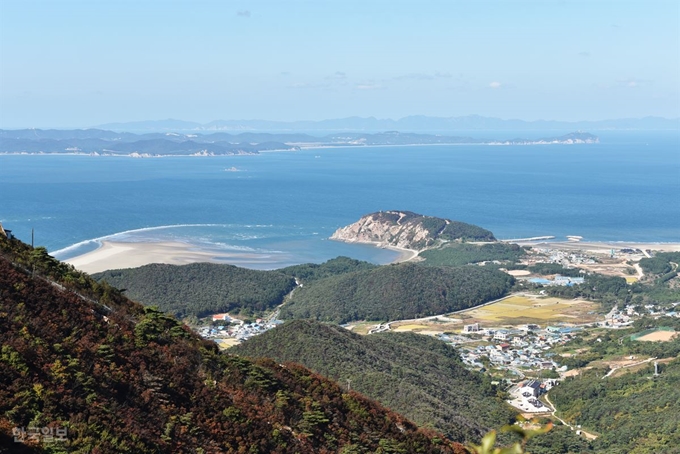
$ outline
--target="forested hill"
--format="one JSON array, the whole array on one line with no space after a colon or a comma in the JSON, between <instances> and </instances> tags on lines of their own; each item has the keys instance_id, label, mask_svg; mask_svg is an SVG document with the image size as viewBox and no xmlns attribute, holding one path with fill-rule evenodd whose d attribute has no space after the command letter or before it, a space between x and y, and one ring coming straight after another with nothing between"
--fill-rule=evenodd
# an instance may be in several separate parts
<instances>
[{"instance_id":1,"label":"forested hill","mask_svg":"<svg viewBox=\"0 0 680 454\"><path fill-rule=\"evenodd\" d=\"M466 370L454 349L442 342L426 336L410 333L383 333L367 336L360 336L343 328L307 320L290 321L229 350L250 357L270 357L280 361L297 361L317 372L332 378L342 384L350 380L351 388L374 398L386 406L405 415L421 425L433 426L455 440L478 442L481 435L487 431L513 421L515 414L497 395L498 390L490 384L490 378L482 374Z\"/></svg>"},{"instance_id":2,"label":"forested hill","mask_svg":"<svg viewBox=\"0 0 680 454\"><path fill-rule=\"evenodd\" d=\"M185 265L150 264L138 268L106 271L92 276L98 280L104 280L113 286L126 290L127 296L146 305L156 305L165 312L169 312L181 317L192 315L200 317L219 312L240 311L255 313L270 309L283 302L283 298L296 286L294 278L275 271L252 270L224 264L196 263Z\"/></svg>"},{"instance_id":3,"label":"forested hill","mask_svg":"<svg viewBox=\"0 0 680 454\"><path fill-rule=\"evenodd\" d=\"M476 266L454 267L426 267L411 263L405 263L378 267L374 269L352 272L314 281L295 291L291 301L281 308L281 317L285 319L306 318L341 323L359 320L380 320L384 321L414 318L445 313L479 305L505 295L514 283L514 279L507 274L496 270Z\"/></svg>"},{"instance_id":4,"label":"forested hill","mask_svg":"<svg viewBox=\"0 0 680 454\"><path fill-rule=\"evenodd\" d=\"M360 270L368 270L378 267L370 263L343 257L338 257L321 264L303 264L270 271L252 270L224 264L198 263L183 265L152 264L136 268L106 271L92 275L97 281L105 281L116 288L125 289L128 297L145 305L155 305L165 312L169 312L179 317L192 316L200 317L219 312L239 312L245 315L257 314L281 304L284 298L295 286L295 279L302 283Z\"/></svg>"},{"instance_id":5,"label":"forested hill","mask_svg":"<svg viewBox=\"0 0 680 454\"><path fill-rule=\"evenodd\" d=\"M458 221L417 214L409 211L394 211L382 211L365 215L355 222L334 232L331 239L347 242L372 243L379 243L380 245L419 250L444 242L460 240L479 241L496 241L493 233L478 226Z\"/></svg>"},{"instance_id":6,"label":"forested hill","mask_svg":"<svg viewBox=\"0 0 680 454\"><path fill-rule=\"evenodd\" d=\"M310 264L312 263L291 266L277 270L282 273L288 275L293 276L302 282L307 283L316 280L347 273L355 271L360 271L373 269L379 266L368 262L357 260L341 256L320 264Z\"/></svg>"},{"instance_id":7,"label":"forested hill","mask_svg":"<svg viewBox=\"0 0 680 454\"><path fill-rule=\"evenodd\" d=\"M214 343L203 341L171 317L129 301L114 288L97 282L48 256L43 248L33 250L19 241L0 239L0 451L11 446L13 452L136 453L364 453L372 452L445 453L464 452L463 446L448 441L436 433L419 429L403 417L354 392L347 392L337 384L293 363L282 365L267 359L253 361L230 355L220 355ZM63 448L53 445L29 447L13 441L13 427L67 427L67 443Z\"/></svg>"},{"instance_id":8,"label":"forested hill","mask_svg":"<svg viewBox=\"0 0 680 454\"><path fill-rule=\"evenodd\" d=\"M551 401L559 408L559 415L570 423L583 425L584 429L600 434L592 443L594 451L611 454L648 453L680 454L680 357L666 364L659 364L660 374L654 377L654 365L649 364L636 371L617 377L601 378L605 371L594 369L587 371L579 377L567 379L549 393Z\"/></svg>"}]
</instances>

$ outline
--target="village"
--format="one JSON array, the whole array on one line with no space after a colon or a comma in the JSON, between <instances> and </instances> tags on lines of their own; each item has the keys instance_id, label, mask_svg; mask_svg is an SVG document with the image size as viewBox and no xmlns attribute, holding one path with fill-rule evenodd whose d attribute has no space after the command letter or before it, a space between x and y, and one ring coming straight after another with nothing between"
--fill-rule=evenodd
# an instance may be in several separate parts
<instances>
[{"instance_id":1,"label":"village","mask_svg":"<svg viewBox=\"0 0 680 454\"><path fill-rule=\"evenodd\" d=\"M276 318L279 312L276 312L266 319L258 318L251 322L246 323L246 321L233 317L226 313L212 315L212 324L203 324L193 329L203 338L215 341L222 349L235 345L248 339L263 333L285 322Z\"/></svg>"}]
</instances>

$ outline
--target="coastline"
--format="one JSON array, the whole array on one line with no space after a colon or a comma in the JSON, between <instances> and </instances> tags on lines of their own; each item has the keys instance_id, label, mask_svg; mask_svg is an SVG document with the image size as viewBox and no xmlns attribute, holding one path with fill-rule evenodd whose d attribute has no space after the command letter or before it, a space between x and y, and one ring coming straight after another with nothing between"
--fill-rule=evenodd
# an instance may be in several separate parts
<instances>
[{"instance_id":1,"label":"coastline","mask_svg":"<svg viewBox=\"0 0 680 454\"><path fill-rule=\"evenodd\" d=\"M259 254L249 253L237 253L200 251L191 245L179 242L126 242L102 241L101 246L93 251L65 260L79 270L90 274L115 269L134 268L153 263L181 265L199 262L228 263L229 259L236 259L240 261L257 258Z\"/></svg>"},{"instance_id":2,"label":"coastline","mask_svg":"<svg viewBox=\"0 0 680 454\"><path fill-rule=\"evenodd\" d=\"M420 251L389 245L387 245L381 242L367 241L345 241L332 238L328 238L332 241L337 241L349 244L360 244L371 245L378 248L392 250L400 253L400 256L391 262L389 264L401 263L411 261L415 261L418 256Z\"/></svg>"},{"instance_id":3,"label":"coastline","mask_svg":"<svg viewBox=\"0 0 680 454\"><path fill-rule=\"evenodd\" d=\"M154 263L181 265L200 262L231 264L238 266L243 266L247 263L257 263L263 260L262 254L245 252L235 252L200 250L191 244L179 242L123 242L106 240L101 242L101 246L94 250L65 260L65 262L72 265L77 269L91 274L116 269L134 268ZM395 251L400 253L399 257L389 263L400 263L414 260L418 255L418 251L391 246L387 247L379 243L371 243L375 246Z\"/></svg>"},{"instance_id":4,"label":"coastline","mask_svg":"<svg viewBox=\"0 0 680 454\"><path fill-rule=\"evenodd\" d=\"M238 266L260 262L263 258L259 253L199 250L191 244L179 242L122 242L105 240L101 242L101 246L94 250L64 261L80 270L91 274L114 269L134 268L154 263L181 265L199 262L230 264ZM680 243L605 241L601 242L563 241L556 242L527 239L515 243L523 246L527 246L569 250L585 250L596 253L607 253L612 250L627 248L645 251L674 252L680 251ZM401 263L419 260L419 251L388 245L378 242L346 242L350 243L363 244L399 252L399 257L389 263Z\"/></svg>"},{"instance_id":5,"label":"coastline","mask_svg":"<svg viewBox=\"0 0 680 454\"><path fill-rule=\"evenodd\" d=\"M60 152L41 152L11 151L0 152L0 156L74 156L97 157L115 157L140 159L145 158L192 157L222 157L245 156L255 156L268 153L287 153L308 150L352 148L402 147L435 146L530 146L553 145L580 145L599 144L600 142L579 142L561 141L551 142L530 140L526 142L494 141L470 142L435 143L413 143L395 144L391 143L381 144L355 144L349 143L327 144L311 142L307 143L292 142L288 144L299 149L282 149L260 150L256 152L242 152L219 154L202 154L198 153L186 154L170 154L132 153L114 153L105 151L83 152L76 151Z\"/></svg>"},{"instance_id":6,"label":"coastline","mask_svg":"<svg viewBox=\"0 0 680 454\"><path fill-rule=\"evenodd\" d=\"M523 240L503 240L502 242L517 244L521 246L543 247L548 248L571 250L587 250L595 252L608 252L612 250L625 249L639 249L643 251L674 252L680 251L680 242L650 242L628 241L539 241L532 239L527 239Z\"/></svg>"}]
</instances>

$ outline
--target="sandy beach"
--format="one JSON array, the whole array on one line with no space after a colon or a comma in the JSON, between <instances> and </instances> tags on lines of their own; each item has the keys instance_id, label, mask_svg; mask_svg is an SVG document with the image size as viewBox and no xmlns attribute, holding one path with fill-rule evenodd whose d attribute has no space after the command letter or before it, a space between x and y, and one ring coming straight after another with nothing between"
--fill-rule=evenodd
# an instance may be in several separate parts
<instances>
[{"instance_id":1,"label":"sandy beach","mask_svg":"<svg viewBox=\"0 0 680 454\"><path fill-rule=\"evenodd\" d=\"M240 260L257 259L259 254L247 253L233 253L201 251L188 244L179 242L154 242L144 243L136 242L132 243L104 241L98 249L65 261L76 268L87 273L95 273L112 269L132 268L154 263L160 263L180 265L199 262L211 262L228 263L230 258Z\"/></svg>"},{"instance_id":2,"label":"sandy beach","mask_svg":"<svg viewBox=\"0 0 680 454\"><path fill-rule=\"evenodd\" d=\"M102 241L102 245L95 250L64 261L80 270L89 273L95 273L107 270L132 268L154 263L159 263L181 265L200 262L227 263L245 267L249 263L266 263L268 258L258 253L215 251L198 250L195 246L180 242L126 242ZM388 249L400 252L400 256L392 263L409 261L417 258L418 252L413 250L394 247L385 247Z\"/></svg>"},{"instance_id":3,"label":"sandy beach","mask_svg":"<svg viewBox=\"0 0 680 454\"><path fill-rule=\"evenodd\" d=\"M599 253L606 253L612 250L627 249L639 249L645 251L674 252L680 251L680 243L667 243L614 241L604 242L563 241L559 242L545 241L528 241L516 240L511 242L521 245L566 250L584 250Z\"/></svg>"},{"instance_id":4,"label":"sandy beach","mask_svg":"<svg viewBox=\"0 0 680 454\"><path fill-rule=\"evenodd\" d=\"M153 263L160 263L180 265L199 262L232 263L241 266L247 263L262 263L267 261L266 257L256 253L199 250L194 246L186 243L176 242L125 242L103 241L102 246L95 250L65 261L80 270L89 273L95 273L112 269L120 269L137 267ZM588 251L598 253L607 253L613 249L617 250L624 248L667 252L680 251L680 243L603 242L586 242L574 241L556 242L534 241L518 241L517 244L538 247L548 247L554 249ZM418 260L418 251L391 246L386 246L381 243L364 243L399 252L400 256L391 263L398 263Z\"/></svg>"}]
</instances>

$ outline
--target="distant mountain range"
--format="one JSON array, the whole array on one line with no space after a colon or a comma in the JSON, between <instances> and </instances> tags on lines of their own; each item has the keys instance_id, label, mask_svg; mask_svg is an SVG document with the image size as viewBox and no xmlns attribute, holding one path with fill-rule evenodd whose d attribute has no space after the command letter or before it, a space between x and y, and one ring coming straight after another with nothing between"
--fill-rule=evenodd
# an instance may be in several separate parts
<instances>
[{"instance_id":1,"label":"distant mountain range","mask_svg":"<svg viewBox=\"0 0 680 454\"><path fill-rule=\"evenodd\" d=\"M669 119L660 117L629 118L594 121L582 121L574 122L547 120L526 121L517 119L504 119L474 115L455 117L435 117L418 115L405 117L397 120L389 119L378 119L374 117L352 117L314 121L223 120L218 120L203 124L173 119L116 123L110 123L96 126L96 128L118 131L152 132L173 131L286 131L290 132L295 131L365 131L372 132L394 130L413 132L493 130L498 131L564 131L587 130L673 130L680 129L680 118Z\"/></svg>"},{"instance_id":2,"label":"distant mountain range","mask_svg":"<svg viewBox=\"0 0 680 454\"><path fill-rule=\"evenodd\" d=\"M300 133L274 133L246 132L234 135L224 132L193 134L171 132L138 134L96 129L74 130L54 130L25 129L21 130L0 130L0 153L18 154L62 153L141 157L172 156L203 156L245 154L256 154L262 151L293 151L306 147L389 145L475 144L498 145L567 144L598 143L598 137L586 132L577 132L555 137L536 139L525 139L493 140L443 135L404 133L392 131L378 133L350 132L317 137Z\"/></svg>"}]
</instances>

